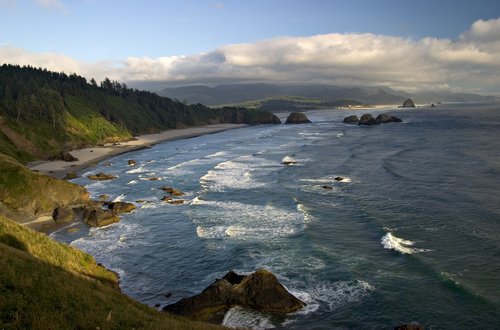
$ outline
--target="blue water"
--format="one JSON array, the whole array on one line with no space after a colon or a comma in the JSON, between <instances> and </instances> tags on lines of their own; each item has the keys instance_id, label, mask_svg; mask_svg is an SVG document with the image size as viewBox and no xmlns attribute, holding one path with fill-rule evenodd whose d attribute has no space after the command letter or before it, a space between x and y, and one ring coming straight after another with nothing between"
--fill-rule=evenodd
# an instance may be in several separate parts
<instances>
[{"instance_id":1,"label":"blue water","mask_svg":"<svg viewBox=\"0 0 500 330\"><path fill-rule=\"evenodd\" d=\"M313 124L248 127L190 139L163 143L152 148L115 157L85 171L81 175L102 171L118 175L118 180L94 183L83 177L73 181L87 187L93 197L108 193L113 199L135 202L138 208L133 213L124 215L121 222L104 228L89 230L81 224L78 233L58 232L53 236L91 253L97 260L120 274L122 291L145 304L160 308L184 297L196 294L231 269L245 274L262 267L271 270L288 289L308 304L304 310L286 317L275 317L237 308L227 314L223 324L235 327L303 329L329 329L390 328L398 324L416 322L431 329L494 329L500 321L500 105L442 105L434 109L394 110L393 114L403 119L404 123L367 127L344 125L341 118L360 111L320 111L307 113ZM161 202L163 184L187 192L184 205L169 205ZM284 158L296 160L297 166L282 166ZM127 159L137 160L137 167L127 166ZM343 182L334 181L335 176L345 177ZM159 177L159 181L148 181L149 177Z\"/></svg>"}]
</instances>

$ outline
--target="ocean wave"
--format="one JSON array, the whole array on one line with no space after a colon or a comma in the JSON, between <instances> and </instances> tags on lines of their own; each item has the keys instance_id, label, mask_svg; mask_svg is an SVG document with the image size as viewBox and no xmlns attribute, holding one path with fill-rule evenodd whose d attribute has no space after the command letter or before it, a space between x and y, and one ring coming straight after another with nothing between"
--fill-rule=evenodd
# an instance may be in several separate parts
<instances>
[{"instance_id":1,"label":"ocean wave","mask_svg":"<svg viewBox=\"0 0 500 330\"><path fill-rule=\"evenodd\" d=\"M125 196L126 195L122 194L120 195L115 198L114 198L112 202L119 202L124 200Z\"/></svg>"},{"instance_id":2,"label":"ocean wave","mask_svg":"<svg viewBox=\"0 0 500 330\"><path fill-rule=\"evenodd\" d=\"M274 162L259 158L257 158L252 155L245 155L232 160L222 162L217 164L213 169L208 171L205 175L201 177L199 181L203 188L207 190L221 192L233 189L248 189L261 188L266 186L270 183L267 181L259 181L256 177L268 177L267 175L272 171L278 168L278 164Z\"/></svg>"},{"instance_id":3,"label":"ocean wave","mask_svg":"<svg viewBox=\"0 0 500 330\"><path fill-rule=\"evenodd\" d=\"M391 232L387 232L381 239L381 243L385 249L391 249L399 252L403 254L412 254L426 252L431 251L427 249L415 248L412 246L416 243L414 241L408 240L394 236Z\"/></svg>"},{"instance_id":4,"label":"ocean wave","mask_svg":"<svg viewBox=\"0 0 500 330\"><path fill-rule=\"evenodd\" d=\"M300 314L307 314L315 312L321 309L325 309L329 311L333 311L345 305L359 302L375 291L375 287L367 282L359 280L352 280L353 281L323 282L319 283L309 288L298 291L290 290L290 292L307 304L305 308L297 313Z\"/></svg>"},{"instance_id":5,"label":"ocean wave","mask_svg":"<svg viewBox=\"0 0 500 330\"><path fill-rule=\"evenodd\" d=\"M226 314L222 322L222 325L230 328L239 329L270 329L275 327L271 322L271 317L267 315L252 310L246 309L239 307L232 307Z\"/></svg>"},{"instance_id":6,"label":"ocean wave","mask_svg":"<svg viewBox=\"0 0 500 330\"><path fill-rule=\"evenodd\" d=\"M271 205L257 205L234 202L223 202L205 201L196 196L191 203L192 206L197 206L188 211L189 216L197 226L196 230L198 237L206 239L231 239L254 240L265 240L271 238L282 237L295 234L303 230L306 221L304 213L295 209L288 210Z\"/></svg>"},{"instance_id":7,"label":"ocean wave","mask_svg":"<svg viewBox=\"0 0 500 330\"><path fill-rule=\"evenodd\" d=\"M143 173L148 171L142 166L140 166L137 168L131 169L133 170L126 171L126 173L130 174Z\"/></svg>"}]
</instances>

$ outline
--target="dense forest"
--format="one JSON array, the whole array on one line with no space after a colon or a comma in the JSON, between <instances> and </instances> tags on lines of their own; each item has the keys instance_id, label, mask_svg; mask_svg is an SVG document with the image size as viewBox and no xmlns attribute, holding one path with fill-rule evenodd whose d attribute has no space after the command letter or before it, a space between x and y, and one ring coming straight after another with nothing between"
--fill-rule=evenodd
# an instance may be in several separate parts
<instances>
[{"instance_id":1,"label":"dense forest","mask_svg":"<svg viewBox=\"0 0 500 330\"><path fill-rule=\"evenodd\" d=\"M0 152L25 162L35 159L59 158L63 151L106 142L123 141L129 139L134 135L157 132L163 130L221 123L245 123L249 124L268 123L278 123L279 119L269 112L230 107L215 109L199 104L190 105L146 91L129 88L125 84L106 79L98 84L93 78L89 82L83 77L73 74L69 75L28 66L23 67L5 64L0 67Z\"/></svg>"}]
</instances>

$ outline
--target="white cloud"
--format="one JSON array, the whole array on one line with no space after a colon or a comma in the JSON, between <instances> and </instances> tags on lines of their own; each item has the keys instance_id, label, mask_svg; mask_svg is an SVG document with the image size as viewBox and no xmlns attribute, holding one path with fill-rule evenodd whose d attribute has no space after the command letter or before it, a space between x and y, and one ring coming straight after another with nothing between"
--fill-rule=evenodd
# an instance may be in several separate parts
<instances>
[{"instance_id":1,"label":"white cloud","mask_svg":"<svg viewBox=\"0 0 500 330\"><path fill-rule=\"evenodd\" d=\"M457 40L430 38L415 40L389 36L369 34L327 34L308 37L281 37L248 44L234 44L225 46L210 52L191 56L175 56L154 58L142 57L130 57L118 62L83 63L63 55L50 53L38 54L14 48L0 47L0 62L40 66L57 71L75 72L89 78L94 77L99 80L105 77L121 81L163 81L170 84L215 84L223 82L239 82L250 81L292 83L325 83L341 85L381 85L408 90L450 87L474 90L480 89L487 93L500 92L500 19L474 21L470 29L461 34Z\"/></svg>"}]
</instances>

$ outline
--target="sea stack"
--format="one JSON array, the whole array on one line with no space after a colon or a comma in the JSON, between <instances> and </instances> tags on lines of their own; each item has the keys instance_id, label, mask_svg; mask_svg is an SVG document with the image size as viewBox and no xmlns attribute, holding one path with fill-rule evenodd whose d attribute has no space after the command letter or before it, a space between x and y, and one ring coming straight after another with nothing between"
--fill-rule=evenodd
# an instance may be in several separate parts
<instances>
[{"instance_id":1,"label":"sea stack","mask_svg":"<svg viewBox=\"0 0 500 330\"><path fill-rule=\"evenodd\" d=\"M415 108L415 104L412 99L409 98L405 100L402 105L402 108Z\"/></svg>"},{"instance_id":2,"label":"sea stack","mask_svg":"<svg viewBox=\"0 0 500 330\"><path fill-rule=\"evenodd\" d=\"M288 117L285 123L286 124L304 124L311 123L311 122L307 117L305 114L298 112L292 112Z\"/></svg>"}]
</instances>

